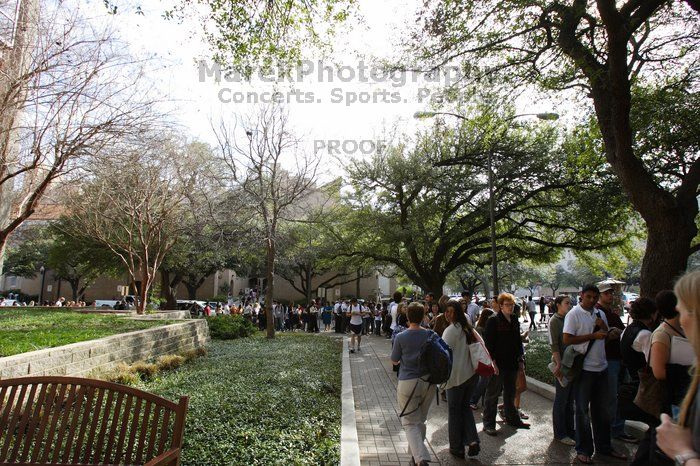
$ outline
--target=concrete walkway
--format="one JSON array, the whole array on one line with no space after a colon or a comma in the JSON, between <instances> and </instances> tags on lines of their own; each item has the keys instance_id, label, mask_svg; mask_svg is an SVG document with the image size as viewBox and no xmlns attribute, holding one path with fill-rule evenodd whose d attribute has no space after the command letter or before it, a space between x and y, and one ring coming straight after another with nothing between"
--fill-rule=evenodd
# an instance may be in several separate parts
<instances>
[{"instance_id":1,"label":"concrete walkway","mask_svg":"<svg viewBox=\"0 0 700 466\"><path fill-rule=\"evenodd\" d=\"M390 341L383 337L364 336L360 353L349 354L350 372L354 397L355 417L360 459L360 463L367 466L408 465L411 457L398 415L400 411L396 401L397 378L389 361ZM465 464L480 465L512 464L523 465L537 465L546 464L561 465L574 463L575 451L553 440L551 425L551 400L529 391L522 394L522 409L530 415L531 430L517 430L498 422L499 436L491 437L482 432L481 410L474 411L481 444L481 454L473 459L461 460L449 455L446 403L442 402L437 406L433 400L427 427L427 440L434 464L447 465ZM604 456L596 458L597 465L620 464L626 463ZM637 447L615 442L615 447L631 456Z\"/></svg>"}]
</instances>

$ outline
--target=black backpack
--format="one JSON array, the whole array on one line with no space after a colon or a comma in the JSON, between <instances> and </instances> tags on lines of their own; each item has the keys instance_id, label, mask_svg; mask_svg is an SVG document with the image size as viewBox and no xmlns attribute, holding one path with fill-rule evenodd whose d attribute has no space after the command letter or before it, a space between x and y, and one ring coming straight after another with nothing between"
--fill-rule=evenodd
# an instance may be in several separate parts
<instances>
[{"instance_id":1,"label":"black backpack","mask_svg":"<svg viewBox=\"0 0 700 466\"><path fill-rule=\"evenodd\" d=\"M442 384L448 381L451 373L453 357L452 350L442 338L435 332L432 331L421 350L420 360L423 367L427 367L429 371L426 381L432 384Z\"/></svg>"}]
</instances>

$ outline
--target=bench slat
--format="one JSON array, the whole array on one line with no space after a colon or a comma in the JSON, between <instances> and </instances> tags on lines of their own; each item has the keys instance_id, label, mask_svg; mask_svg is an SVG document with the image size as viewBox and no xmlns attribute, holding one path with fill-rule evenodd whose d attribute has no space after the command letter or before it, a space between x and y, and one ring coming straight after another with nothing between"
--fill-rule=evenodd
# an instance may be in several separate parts
<instances>
[{"instance_id":1,"label":"bench slat","mask_svg":"<svg viewBox=\"0 0 700 466\"><path fill-rule=\"evenodd\" d=\"M7 428L7 433L4 444L0 453L0 461L4 461L7 460L10 446L12 444L17 426L21 417L21 406L23 405L28 386L26 385L22 387L14 405L10 406L11 414L11 418Z\"/></svg>"},{"instance_id":2,"label":"bench slat","mask_svg":"<svg viewBox=\"0 0 700 466\"><path fill-rule=\"evenodd\" d=\"M60 400L60 404L56 407L63 410L60 414L60 421L57 432L57 439L55 444L51 461L53 463L58 463L59 458L64 440L71 412L71 407L73 406L77 392L77 386L71 383L68 387L68 394L65 400Z\"/></svg>"},{"instance_id":3,"label":"bench slat","mask_svg":"<svg viewBox=\"0 0 700 466\"><path fill-rule=\"evenodd\" d=\"M104 455L104 459L100 458L101 462L108 464L110 463L109 459L113 451L117 428L121 419L122 415L122 406L125 394L122 392L117 393L117 398L114 411L114 416L113 416L108 437L108 441Z\"/></svg>"},{"instance_id":4,"label":"bench slat","mask_svg":"<svg viewBox=\"0 0 700 466\"><path fill-rule=\"evenodd\" d=\"M70 412L72 417L69 429L66 438L66 444L63 446L61 460L64 464L68 462L72 448L73 443L75 439L78 422L81 417L81 413L84 404L87 387L81 385L76 396L75 403L70 408Z\"/></svg>"},{"instance_id":5,"label":"bench slat","mask_svg":"<svg viewBox=\"0 0 700 466\"><path fill-rule=\"evenodd\" d=\"M86 432L86 428L89 420L94 416L92 403L94 398L95 387L87 387L87 396L83 413L80 421L80 425L75 445L73 449L73 456L71 460L74 463L78 463L80 453L83 447L83 443Z\"/></svg>"},{"instance_id":6,"label":"bench slat","mask_svg":"<svg viewBox=\"0 0 700 466\"><path fill-rule=\"evenodd\" d=\"M26 436L26 432L33 409L33 405L37 391L38 385L32 384L29 394L25 403L21 406L16 406L16 409L22 411L21 421L15 436L15 441L11 452L8 457L8 462L16 462L22 443Z\"/></svg>"},{"instance_id":7,"label":"bench slat","mask_svg":"<svg viewBox=\"0 0 700 466\"><path fill-rule=\"evenodd\" d=\"M104 440L109 419L112 412L111 407L114 396L114 392L110 391L108 393L107 399L104 406L104 410L100 418L102 422L98 439L95 443L96 447L94 454L94 458L93 462L99 462L101 458L101 454Z\"/></svg>"},{"instance_id":8,"label":"bench slat","mask_svg":"<svg viewBox=\"0 0 700 466\"><path fill-rule=\"evenodd\" d=\"M141 417L142 404L143 400L139 398L136 401L136 402L128 439L128 442L124 458L124 463L129 464L133 463L131 462L136 438L136 434L139 429L140 422L142 422Z\"/></svg>"},{"instance_id":9,"label":"bench slat","mask_svg":"<svg viewBox=\"0 0 700 466\"><path fill-rule=\"evenodd\" d=\"M32 445L36 429L41 420L40 416L42 409L46 403L47 389L48 388L46 384L41 384L39 391L39 395L34 406L28 404L25 408L30 417L29 422L25 430L21 430L18 434L17 444L19 444L21 438L24 442L24 445L17 461L20 462L25 462L30 452L30 448Z\"/></svg>"},{"instance_id":10,"label":"bench slat","mask_svg":"<svg viewBox=\"0 0 700 466\"><path fill-rule=\"evenodd\" d=\"M170 411L166 410L164 414L162 425L160 432L160 439L157 454L158 456L166 451L165 444L166 440L168 436L169 423L170 419Z\"/></svg>"},{"instance_id":11,"label":"bench slat","mask_svg":"<svg viewBox=\"0 0 700 466\"><path fill-rule=\"evenodd\" d=\"M153 404L153 403L146 401L146 405L143 418L141 423L141 427L138 440L138 446L136 454L135 463L138 464L143 464L143 455L146 438L147 430L149 423L149 418Z\"/></svg>"},{"instance_id":12,"label":"bench slat","mask_svg":"<svg viewBox=\"0 0 700 466\"><path fill-rule=\"evenodd\" d=\"M130 417L133 413L131 412L131 408L134 398L133 396L127 395L126 403L121 421L115 455L114 460L114 464L120 464L122 455L124 450L124 442L126 437L126 433L129 425Z\"/></svg>"},{"instance_id":13,"label":"bench slat","mask_svg":"<svg viewBox=\"0 0 700 466\"><path fill-rule=\"evenodd\" d=\"M11 386L9 395L6 395L6 388L8 387L3 387L2 396L0 398L0 402L5 404L0 404L0 408L3 408L0 411L0 425L4 426L8 425L8 420L14 404L14 399L16 395L18 388L17 386ZM3 437L10 437L9 429L0 429L0 452L2 451L3 445ZM5 396L7 396L7 400L5 402Z\"/></svg>"},{"instance_id":14,"label":"bench slat","mask_svg":"<svg viewBox=\"0 0 700 466\"><path fill-rule=\"evenodd\" d=\"M94 409L93 417L90 426L85 452L83 456L82 463L87 464L93 449L95 436L97 432L97 425L100 418L99 414L102 407L102 403L104 398L105 389L97 388L98 393L97 398Z\"/></svg>"},{"instance_id":15,"label":"bench slat","mask_svg":"<svg viewBox=\"0 0 700 466\"><path fill-rule=\"evenodd\" d=\"M40 451L44 441L44 435L46 431L46 428L51 417L52 408L55 401L57 386L56 384L51 384L44 404L44 410L36 437L34 441L34 446L31 457L31 462L36 462L38 458Z\"/></svg>"},{"instance_id":16,"label":"bench slat","mask_svg":"<svg viewBox=\"0 0 700 466\"><path fill-rule=\"evenodd\" d=\"M153 419L151 424L149 427L150 435L149 437L148 448L146 452L146 458L152 458L158 454L154 453L156 442L156 438L157 430L159 423L161 407L157 405Z\"/></svg>"},{"instance_id":17,"label":"bench slat","mask_svg":"<svg viewBox=\"0 0 700 466\"><path fill-rule=\"evenodd\" d=\"M42 455L40 457L40 462L44 463L48 461L49 456L52 450L52 446L54 442L54 437L57 432L56 428L61 414L60 408L62 403L65 398L68 386L65 384L60 384L59 395L52 400L51 417L49 431L46 437L46 443L44 447Z\"/></svg>"}]
</instances>

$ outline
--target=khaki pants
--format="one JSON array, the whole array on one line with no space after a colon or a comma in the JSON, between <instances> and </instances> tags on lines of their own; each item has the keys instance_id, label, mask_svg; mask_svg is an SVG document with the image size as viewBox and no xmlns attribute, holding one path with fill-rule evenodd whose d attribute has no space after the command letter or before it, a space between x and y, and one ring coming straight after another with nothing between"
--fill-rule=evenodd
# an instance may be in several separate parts
<instances>
[{"instance_id":1,"label":"khaki pants","mask_svg":"<svg viewBox=\"0 0 700 466\"><path fill-rule=\"evenodd\" d=\"M427 382L420 379L411 379L407 380L398 380L397 395L399 414L406 406L405 413L411 413L400 418L405 431L410 451L417 464L421 461L430 461L430 454L425 444L426 430L426 422L429 410L435 393L432 385ZM413 395L408 403L408 400L413 390Z\"/></svg>"}]
</instances>

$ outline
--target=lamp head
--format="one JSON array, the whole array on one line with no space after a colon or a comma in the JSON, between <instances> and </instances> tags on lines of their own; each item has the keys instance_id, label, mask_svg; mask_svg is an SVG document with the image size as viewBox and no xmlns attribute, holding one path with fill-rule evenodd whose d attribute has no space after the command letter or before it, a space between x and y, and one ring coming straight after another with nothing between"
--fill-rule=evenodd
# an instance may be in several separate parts
<instances>
[{"instance_id":1,"label":"lamp head","mask_svg":"<svg viewBox=\"0 0 700 466\"><path fill-rule=\"evenodd\" d=\"M431 118L435 116L436 116L436 112L428 111L418 111L413 114L414 118L419 119Z\"/></svg>"},{"instance_id":2,"label":"lamp head","mask_svg":"<svg viewBox=\"0 0 700 466\"><path fill-rule=\"evenodd\" d=\"M545 113L540 113L536 114L537 118L541 120L547 120L551 121L558 120L559 116L557 113L549 112L543 112Z\"/></svg>"}]
</instances>

